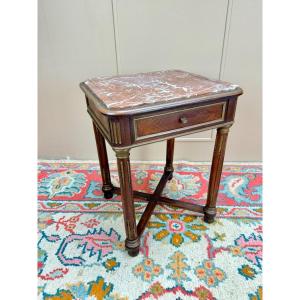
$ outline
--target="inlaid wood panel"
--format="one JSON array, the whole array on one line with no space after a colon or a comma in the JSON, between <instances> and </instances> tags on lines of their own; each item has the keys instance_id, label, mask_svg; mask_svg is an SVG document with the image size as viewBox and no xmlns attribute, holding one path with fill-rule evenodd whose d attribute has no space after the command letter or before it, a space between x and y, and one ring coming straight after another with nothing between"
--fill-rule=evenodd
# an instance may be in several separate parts
<instances>
[{"instance_id":1,"label":"inlaid wood panel","mask_svg":"<svg viewBox=\"0 0 300 300\"><path fill-rule=\"evenodd\" d=\"M170 132L180 132L181 129L191 129L197 127L201 125L208 125L220 121L224 121L224 114L226 106L226 102L221 102L221 103L202 106L200 107L195 107L183 110L165 113L158 114L154 117L150 115L151 116L144 116L139 118L135 118L134 122L136 137L136 139L139 139L147 137L156 136Z\"/></svg>"}]
</instances>

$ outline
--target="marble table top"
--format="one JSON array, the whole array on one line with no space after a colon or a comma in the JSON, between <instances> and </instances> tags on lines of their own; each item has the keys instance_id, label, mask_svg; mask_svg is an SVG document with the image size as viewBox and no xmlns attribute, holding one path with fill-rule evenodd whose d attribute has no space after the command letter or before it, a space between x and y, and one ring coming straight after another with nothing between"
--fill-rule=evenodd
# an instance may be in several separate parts
<instances>
[{"instance_id":1,"label":"marble table top","mask_svg":"<svg viewBox=\"0 0 300 300\"><path fill-rule=\"evenodd\" d=\"M142 105L149 105L158 103L191 98L234 91L238 86L230 83L217 80L211 80L202 76L178 70L161 71L108 77L98 77L88 80L83 83L108 109L125 109Z\"/></svg>"}]
</instances>

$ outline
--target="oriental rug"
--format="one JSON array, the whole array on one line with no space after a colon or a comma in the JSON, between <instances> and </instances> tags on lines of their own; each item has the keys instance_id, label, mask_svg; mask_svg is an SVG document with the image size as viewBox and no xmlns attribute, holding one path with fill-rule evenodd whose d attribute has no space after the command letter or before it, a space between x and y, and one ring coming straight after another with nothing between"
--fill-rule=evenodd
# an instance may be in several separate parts
<instances>
[{"instance_id":1,"label":"oriental rug","mask_svg":"<svg viewBox=\"0 0 300 300\"><path fill-rule=\"evenodd\" d=\"M156 209L142 237L140 254L136 257L129 257L124 248L125 235L120 197L116 195L110 200L104 199L101 189L101 177L99 173L99 165L95 162L77 162L43 161L38 164L38 294L38 299L55 300L92 300L107 299L111 300L152 299L189 299L258 300L262 299L262 170L261 164L228 164L224 165L218 199L218 216L213 224L204 223L201 216L184 210L161 206ZM191 163L183 162L174 164L175 170L173 177L164 190L164 195L171 198L204 205L206 199L209 175L209 165L204 163ZM134 189L149 193L153 192L163 172L164 163L140 163L132 163L132 180ZM135 203L137 221L147 204L136 199ZM119 186L116 164L111 163L111 174L114 185Z\"/></svg>"}]
</instances>

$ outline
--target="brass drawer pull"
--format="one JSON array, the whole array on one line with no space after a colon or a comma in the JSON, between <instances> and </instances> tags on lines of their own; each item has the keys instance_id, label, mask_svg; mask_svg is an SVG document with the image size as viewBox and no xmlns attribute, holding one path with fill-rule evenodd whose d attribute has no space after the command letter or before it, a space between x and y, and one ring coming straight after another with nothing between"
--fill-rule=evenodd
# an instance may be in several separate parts
<instances>
[{"instance_id":1,"label":"brass drawer pull","mask_svg":"<svg viewBox=\"0 0 300 300\"><path fill-rule=\"evenodd\" d=\"M189 123L188 122L188 119L185 117L180 117L180 120L179 118L180 123L185 124Z\"/></svg>"}]
</instances>

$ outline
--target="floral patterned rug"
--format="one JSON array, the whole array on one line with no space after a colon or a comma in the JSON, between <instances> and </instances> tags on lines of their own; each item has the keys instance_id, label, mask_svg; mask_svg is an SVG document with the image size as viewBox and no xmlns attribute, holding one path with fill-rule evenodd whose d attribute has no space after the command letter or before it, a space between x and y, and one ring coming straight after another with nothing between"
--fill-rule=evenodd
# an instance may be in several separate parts
<instances>
[{"instance_id":1,"label":"floral patterned rug","mask_svg":"<svg viewBox=\"0 0 300 300\"><path fill-rule=\"evenodd\" d=\"M39 211L38 226L38 295L39 299L54 300L91 300L108 299L112 300L151 299L191 299L258 300L262 299L262 169L260 164L237 164L224 166L218 200L219 205L218 217L214 223L209 225L203 222L202 217L186 211L162 206L157 208L142 237L140 254L133 258L128 256L123 243L125 237L120 197L116 195L110 200L103 199L98 164L89 162L70 162L49 161L38 163L38 207ZM198 163L178 163L172 180L167 185L163 193L168 197L198 204L205 204L209 174L209 165ZM132 179L135 190L153 192L163 171L163 163L132 163ZM118 186L117 166L112 162L111 167L112 182ZM137 220L147 204L136 199Z\"/></svg>"}]
</instances>

